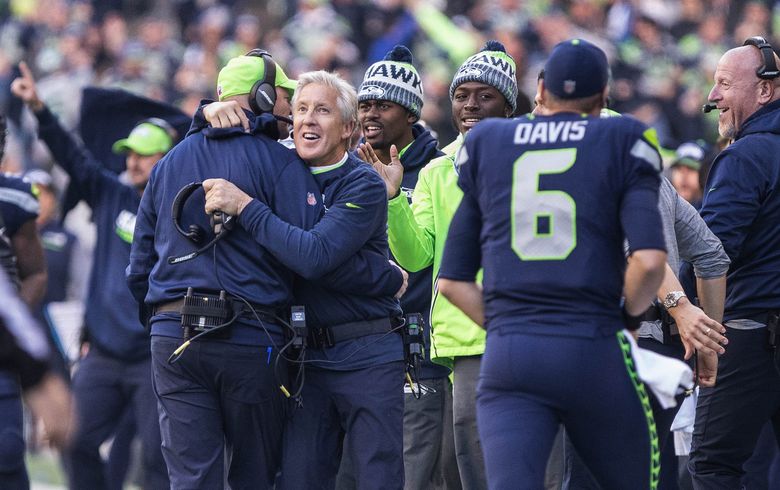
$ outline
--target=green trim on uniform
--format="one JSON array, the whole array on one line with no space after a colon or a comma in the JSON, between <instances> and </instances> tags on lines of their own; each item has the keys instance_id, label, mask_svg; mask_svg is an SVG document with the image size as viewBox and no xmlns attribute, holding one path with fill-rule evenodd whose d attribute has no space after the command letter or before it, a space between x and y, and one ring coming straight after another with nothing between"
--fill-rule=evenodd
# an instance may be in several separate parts
<instances>
[{"instance_id":1,"label":"green trim on uniform","mask_svg":"<svg viewBox=\"0 0 780 490\"><path fill-rule=\"evenodd\" d=\"M399 154L398 155L399 160L403 157L407 150L411 147L414 142L414 140L412 140L407 146L400 150Z\"/></svg>"},{"instance_id":2,"label":"green trim on uniform","mask_svg":"<svg viewBox=\"0 0 780 490\"><path fill-rule=\"evenodd\" d=\"M625 337L623 332L619 330L616 334L621 350L626 368L632 383L637 392L641 404L648 424L651 446L650 485L651 490L657 489L660 472L660 451L656 425L654 419L650 399L644 385L640 379L636 370L631 352L631 344Z\"/></svg>"}]
</instances>

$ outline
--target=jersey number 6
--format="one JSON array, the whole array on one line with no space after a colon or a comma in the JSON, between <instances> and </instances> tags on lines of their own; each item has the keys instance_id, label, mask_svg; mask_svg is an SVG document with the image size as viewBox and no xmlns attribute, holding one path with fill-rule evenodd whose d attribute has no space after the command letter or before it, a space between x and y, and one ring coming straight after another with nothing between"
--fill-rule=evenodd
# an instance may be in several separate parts
<instances>
[{"instance_id":1,"label":"jersey number 6","mask_svg":"<svg viewBox=\"0 0 780 490\"><path fill-rule=\"evenodd\" d=\"M576 203L569 193L557 190L539 190L539 179L542 174L560 174L570 169L576 160L577 149L573 148L527 151L515 161L513 173L512 200L512 248L521 260L565 260L576 246Z\"/></svg>"}]
</instances>

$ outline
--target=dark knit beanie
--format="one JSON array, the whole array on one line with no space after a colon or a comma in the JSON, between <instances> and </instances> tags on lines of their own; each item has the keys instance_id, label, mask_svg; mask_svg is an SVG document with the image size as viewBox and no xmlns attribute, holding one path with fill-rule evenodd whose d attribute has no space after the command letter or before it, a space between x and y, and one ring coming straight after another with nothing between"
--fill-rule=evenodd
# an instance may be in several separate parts
<instances>
[{"instance_id":1,"label":"dark knit beanie","mask_svg":"<svg viewBox=\"0 0 780 490\"><path fill-rule=\"evenodd\" d=\"M419 119L423 103L423 89L420 77L416 69L413 65L412 55L408 48L402 45L397 45L386 55L384 59L371 65L366 72L358 91L358 101L373 100L384 100L393 102L400 105L408 110Z\"/></svg>"},{"instance_id":2,"label":"dark knit beanie","mask_svg":"<svg viewBox=\"0 0 780 490\"><path fill-rule=\"evenodd\" d=\"M516 109L518 90L516 75L516 65L512 57L507 53L503 44L494 40L487 42L481 51L470 57L460 66L453 79L449 92L451 100L458 86L467 82L477 82L489 85L497 89L504 97L514 113Z\"/></svg>"}]
</instances>

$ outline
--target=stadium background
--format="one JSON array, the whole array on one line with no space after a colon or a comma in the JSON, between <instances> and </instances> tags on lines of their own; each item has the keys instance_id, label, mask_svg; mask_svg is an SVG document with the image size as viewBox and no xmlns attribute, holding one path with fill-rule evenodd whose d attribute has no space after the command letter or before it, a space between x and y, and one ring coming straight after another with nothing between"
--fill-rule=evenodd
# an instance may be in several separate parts
<instances>
[{"instance_id":1,"label":"stadium background","mask_svg":"<svg viewBox=\"0 0 780 490\"><path fill-rule=\"evenodd\" d=\"M424 83L425 101L422 118L438 135L441 147L453 140L456 134L450 122L449 84L456 67L490 38L500 40L517 62L517 78L523 95L517 112L529 111L537 75L553 45L567 38L582 37L600 46L609 56L613 78L611 108L633 115L656 129L663 147L672 150L685 141L702 139L713 145L717 136L717 113L701 114L717 60L722 53L752 35L764 35L778 47L780 37L780 1L678 0L269 0L265 1L167 0L0 0L0 112L15 110L8 87L16 75L17 62L26 59L38 80L42 98L70 129L77 128L81 89L86 86L120 87L137 94L175 104L191 115L202 98L215 98L216 74L228 59L258 46L269 50L291 76L313 69L336 70L357 86L366 67L383 56L395 43L409 45ZM31 118L23 118L20 124L11 124L4 170L16 172L51 167L51 159L35 140ZM31 474L40 481L57 482L59 478L45 461L34 460Z\"/></svg>"},{"instance_id":2,"label":"stadium background","mask_svg":"<svg viewBox=\"0 0 780 490\"><path fill-rule=\"evenodd\" d=\"M409 45L424 81L425 99L423 118L438 134L444 145L455 138L449 119L448 87L455 69L488 38L501 40L517 62L520 87L527 96L533 96L536 76L551 47L563 39L578 36L593 41L609 54L613 75L612 108L635 116L657 129L663 147L673 149L682 142L702 138L714 143L716 113L705 116L700 113L719 54L751 35L767 35L780 31L780 2L708 0L558 0L269 0L265 1L167 0L107 0L103 1L13 0L0 3L0 85L9 86L16 62L27 59L40 83L43 98L70 128L77 125L80 89L87 85L118 86L152 98L173 102L190 115L201 98L213 98L216 74L226 60L260 45L270 51L292 76L311 69L337 70L354 83L359 83L365 68L398 43ZM7 165L11 170L50 165L43 154L28 151L31 138L17 146L13 137ZM2 89L0 108L6 108L10 95Z\"/></svg>"}]
</instances>

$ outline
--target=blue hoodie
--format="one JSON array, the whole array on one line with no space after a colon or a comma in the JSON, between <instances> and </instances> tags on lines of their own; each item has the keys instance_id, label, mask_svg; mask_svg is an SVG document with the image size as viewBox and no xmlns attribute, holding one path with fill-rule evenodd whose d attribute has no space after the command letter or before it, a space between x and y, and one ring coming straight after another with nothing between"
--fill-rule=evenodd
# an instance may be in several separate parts
<instances>
[{"instance_id":1,"label":"blue hoodie","mask_svg":"<svg viewBox=\"0 0 780 490\"><path fill-rule=\"evenodd\" d=\"M266 135L277 123L269 114L259 117L247 113L252 128L249 135L240 128L212 129L198 112L186 138L163 158L154 168L139 210L127 281L135 297L149 305L172 301L182 297L189 286L198 291L217 291L221 289L240 295L251 303L277 310L285 308L291 303L294 274L254 239L243 225L256 204L265 203L283 219L305 230L315 225L322 214L322 202L318 186L308 169L297 155ZM172 203L179 190L189 182L224 177L255 199L238 218L239 225L217 244L216 267L212 250L191 260L177 264L168 264L168 257L184 255L195 250L196 245L178 233L172 223ZM297 261L300 271L321 279L324 285L355 294L392 294L400 287L401 277L381 253L347 256L344 268L359 271L358 279L340 270L330 273L336 266L317 268L308 257ZM208 218L203 209L204 197L202 190L197 190L182 211L182 228L194 223L209 231ZM241 319L246 328L234 326L231 342L253 345L268 345L268 335L252 325L252 319ZM153 321L151 334L181 337L181 330L177 323ZM281 333L280 327L265 324L277 334Z\"/></svg>"},{"instance_id":2,"label":"blue hoodie","mask_svg":"<svg viewBox=\"0 0 780 490\"><path fill-rule=\"evenodd\" d=\"M371 167L350 154L340 165L321 171L313 169L325 205L326 215L311 231L302 230L276 216L269 207L258 201L249 203L240 217L240 223L281 262L301 273L339 266L345 259L360 251L369 251L387 256L387 196L384 183ZM399 302L393 298L393 293L373 297L350 295L327 290L321 281L307 280L296 286L296 299L307 306L307 324L311 327L329 327L347 323L393 317L401 314ZM323 359L329 361L327 368L337 370L351 370L403 359L403 350L399 334L386 335L378 334L342 342L329 349L311 349L306 352L309 359ZM358 272L342 265L346 273L358 281Z\"/></svg>"},{"instance_id":3,"label":"blue hoodie","mask_svg":"<svg viewBox=\"0 0 780 490\"><path fill-rule=\"evenodd\" d=\"M780 101L775 101L757 111L745 121L733 144L720 153L714 162L707 181L701 212L706 223L720 240L731 261L727 279L727 291L724 320L748 318L765 323L767 311L780 308L780 159Z\"/></svg>"},{"instance_id":4,"label":"blue hoodie","mask_svg":"<svg viewBox=\"0 0 780 490\"><path fill-rule=\"evenodd\" d=\"M56 161L70 176L72 185L92 209L97 230L93 264L88 289L85 316L85 324L90 342L108 355L125 360L132 361L148 358L150 354L149 339L136 314L138 307L125 283L125 268L128 263L137 210L142 196L138 190L121 182L116 174L106 169L65 130L47 107L36 114L39 124L39 136L47 145Z\"/></svg>"}]
</instances>

